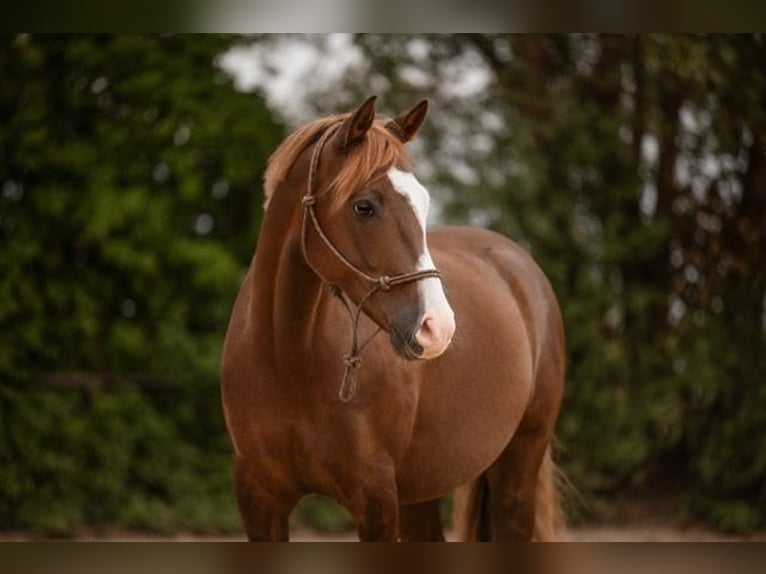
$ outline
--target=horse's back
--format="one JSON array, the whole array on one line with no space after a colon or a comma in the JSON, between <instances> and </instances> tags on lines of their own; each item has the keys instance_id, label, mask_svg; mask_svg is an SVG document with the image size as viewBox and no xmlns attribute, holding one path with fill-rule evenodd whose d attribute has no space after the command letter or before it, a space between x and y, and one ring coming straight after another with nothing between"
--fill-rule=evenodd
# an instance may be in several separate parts
<instances>
[{"instance_id":1,"label":"horse's back","mask_svg":"<svg viewBox=\"0 0 766 574\"><path fill-rule=\"evenodd\" d=\"M479 297L490 297L495 307L511 306L517 309L519 324L511 326L519 337L526 339L522 344L528 344L532 357L535 380L539 370L544 369L546 378L539 383L560 388L550 390L555 394L563 388L565 354L563 321L557 299L551 284L542 269L527 251L511 239L487 229L458 226L445 226L431 229L428 239L436 265L445 273L445 282L451 299L458 299L457 304L468 310L466 320L470 320L470 306L477 304ZM495 316L501 322L506 317L499 311ZM497 329L505 327L494 320ZM512 318L509 323L518 323Z\"/></svg>"},{"instance_id":2,"label":"horse's back","mask_svg":"<svg viewBox=\"0 0 766 574\"><path fill-rule=\"evenodd\" d=\"M537 294L547 297L553 294L550 285L544 273L528 252L514 241L503 235L486 229L462 226L440 226L429 229L428 244L435 259L441 261L460 260L462 264L472 267L479 271L488 265L492 267L509 281L513 283L514 287L530 293L537 289ZM479 261L483 265L476 265Z\"/></svg>"},{"instance_id":3,"label":"horse's back","mask_svg":"<svg viewBox=\"0 0 766 574\"><path fill-rule=\"evenodd\" d=\"M547 346L550 342L546 338L564 336L559 308L552 286L542 270L529 253L515 242L507 237L486 229L457 226L445 226L430 229L428 240L435 262L445 275L445 281L449 290L451 282L457 287L455 295L461 297L461 290L474 293L485 289L504 291L496 300L500 301L509 296L518 307L533 346Z\"/></svg>"}]
</instances>

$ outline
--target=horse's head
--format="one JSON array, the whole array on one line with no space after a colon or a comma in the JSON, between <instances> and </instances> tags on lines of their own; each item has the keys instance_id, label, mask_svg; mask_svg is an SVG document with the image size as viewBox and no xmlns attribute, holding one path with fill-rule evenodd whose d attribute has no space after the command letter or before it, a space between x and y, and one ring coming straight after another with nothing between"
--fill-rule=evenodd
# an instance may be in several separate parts
<instances>
[{"instance_id":1,"label":"horse's head","mask_svg":"<svg viewBox=\"0 0 766 574\"><path fill-rule=\"evenodd\" d=\"M375 120L375 97L371 97L352 113L339 118L319 147L311 194L315 195L314 211L318 227L304 231L306 255L315 271L326 281L340 288L357 305L362 304L365 313L390 335L392 346L400 356L410 359L428 359L441 355L448 346L455 329L454 314L446 298L441 280L433 275L415 274L435 269L426 240L426 224L430 195L410 171L410 162L404 144L415 136L427 113L427 101L422 101L407 113L388 121ZM376 288L375 278L406 278L390 287Z\"/></svg>"}]
</instances>

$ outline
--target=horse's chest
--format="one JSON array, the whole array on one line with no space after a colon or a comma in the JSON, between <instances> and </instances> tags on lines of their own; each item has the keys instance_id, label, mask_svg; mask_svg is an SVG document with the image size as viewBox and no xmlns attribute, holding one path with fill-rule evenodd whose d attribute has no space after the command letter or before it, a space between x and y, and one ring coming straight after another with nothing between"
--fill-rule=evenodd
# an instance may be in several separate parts
<instances>
[{"instance_id":1,"label":"horse's chest","mask_svg":"<svg viewBox=\"0 0 766 574\"><path fill-rule=\"evenodd\" d=\"M359 393L352 404L336 402L321 405L305 400L274 400L249 407L247 417L249 431L239 438L240 450L250 458L258 459L262 465L274 468L300 479L308 490L327 491L331 486L358 479L359 469L369 468L384 462L392 464L404 457L411 438L415 416L414 406L405 401L400 405L381 407L367 396L361 380Z\"/></svg>"}]
</instances>

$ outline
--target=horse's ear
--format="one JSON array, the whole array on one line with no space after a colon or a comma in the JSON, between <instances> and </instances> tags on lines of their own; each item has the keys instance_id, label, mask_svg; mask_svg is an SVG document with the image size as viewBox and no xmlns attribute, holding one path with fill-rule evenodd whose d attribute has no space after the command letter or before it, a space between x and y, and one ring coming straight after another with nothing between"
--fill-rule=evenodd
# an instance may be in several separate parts
<instances>
[{"instance_id":1,"label":"horse's ear","mask_svg":"<svg viewBox=\"0 0 766 574\"><path fill-rule=\"evenodd\" d=\"M353 147L362 141L373 124L375 117L375 103L377 96L373 95L365 100L343 123L340 127L335 137L335 144L340 151L345 151Z\"/></svg>"},{"instance_id":2,"label":"horse's ear","mask_svg":"<svg viewBox=\"0 0 766 574\"><path fill-rule=\"evenodd\" d=\"M428 108L428 101L423 99L409 111L391 120L386 124L386 128L397 136L405 143L413 139L423 123L427 114Z\"/></svg>"}]
</instances>

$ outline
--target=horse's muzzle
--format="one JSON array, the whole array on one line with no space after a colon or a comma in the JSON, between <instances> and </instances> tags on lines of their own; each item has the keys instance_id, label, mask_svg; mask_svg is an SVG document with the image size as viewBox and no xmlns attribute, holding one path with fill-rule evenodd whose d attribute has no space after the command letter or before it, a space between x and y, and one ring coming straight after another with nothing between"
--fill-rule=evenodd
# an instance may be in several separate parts
<instances>
[{"instance_id":1,"label":"horse's muzzle","mask_svg":"<svg viewBox=\"0 0 766 574\"><path fill-rule=\"evenodd\" d=\"M389 330L391 344L397 354L401 357L408 360L429 359L439 356L446 350L450 343L455 329L454 316L438 318L427 312L415 312L411 310L399 314L391 324Z\"/></svg>"},{"instance_id":2,"label":"horse's muzzle","mask_svg":"<svg viewBox=\"0 0 766 574\"><path fill-rule=\"evenodd\" d=\"M421 349L420 358L427 359L435 358L443 353L449 345L455 332L455 326L454 315L450 309L450 313L440 316L427 312L421 318L419 327L416 331L414 336L415 342Z\"/></svg>"}]
</instances>

